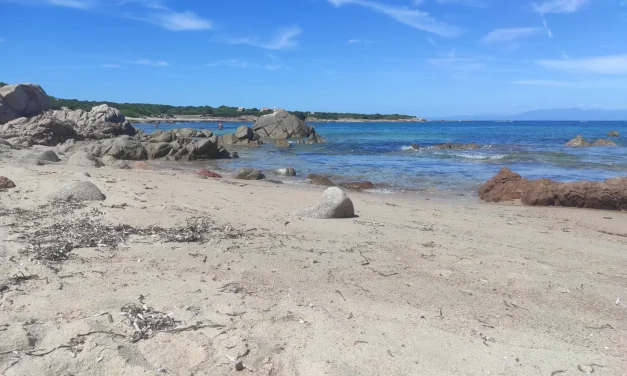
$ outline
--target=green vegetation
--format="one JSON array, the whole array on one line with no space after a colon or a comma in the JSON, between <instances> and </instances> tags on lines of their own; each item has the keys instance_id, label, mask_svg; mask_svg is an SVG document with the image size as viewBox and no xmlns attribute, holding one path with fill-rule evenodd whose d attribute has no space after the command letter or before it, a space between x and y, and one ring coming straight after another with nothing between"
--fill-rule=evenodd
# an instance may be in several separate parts
<instances>
[{"instance_id":1,"label":"green vegetation","mask_svg":"<svg viewBox=\"0 0 627 376\"><path fill-rule=\"evenodd\" d=\"M256 108L240 110L239 112L237 107L219 106L221 107L201 106L176 106L152 104L130 103L125 103L85 101L73 99L65 99L53 98L53 107L56 108L66 107L73 110L80 109L87 111L91 110L94 106L105 104L117 108L127 117L160 117L164 116L168 117L173 116L206 116L210 117L231 118L243 116L259 116L273 112L270 110L266 111L262 111ZM300 111L292 111L292 113L302 118L311 117L322 120L354 119L367 120L400 120L414 118L412 116L394 114L390 115L373 114L375 115L348 113L337 113L317 112L313 113Z\"/></svg>"},{"instance_id":2,"label":"green vegetation","mask_svg":"<svg viewBox=\"0 0 627 376\"><path fill-rule=\"evenodd\" d=\"M4 82L1 82L0 80L0 87L7 86L8 84Z\"/></svg>"}]
</instances>

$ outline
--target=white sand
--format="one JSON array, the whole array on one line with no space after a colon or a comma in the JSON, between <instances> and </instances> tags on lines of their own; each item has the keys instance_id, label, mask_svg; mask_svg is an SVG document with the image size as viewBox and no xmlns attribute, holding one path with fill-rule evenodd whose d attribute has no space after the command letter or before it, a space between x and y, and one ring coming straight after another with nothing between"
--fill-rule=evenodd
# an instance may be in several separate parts
<instances>
[{"instance_id":1,"label":"white sand","mask_svg":"<svg viewBox=\"0 0 627 376\"><path fill-rule=\"evenodd\" d=\"M316 203L324 188L199 178L188 172L91 169L92 180L108 197L89 206L106 212L102 220L114 224L174 226L193 216L211 216L220 226L245 231L246 238L214 240L204 244L134 242L114 251L87 249L75 250L76 259L60 263L58 273L17 252L26 246L14 232L14 217L0 216L0 237L12 239L0 244L0 282L18 272L40 277L11 287L0 298L0 375L153 375L160 371L172 375L482 375L578 375L592 367L597 375L626 375L627 360L627 214L619 212L436 201L418 197L350 193L359 218L343 220L311 220L291 217L290 211ZM77 170L64 165L20 166L5 158L0 161L0 174L13 179L18 187L0 194L1 206L33 208L45 202L45 194L74 179ZM133 330L124 323L119 308L142 295L149 306L169 313L184 326L201 321L225 326L175 333L163 333L136 343L104 333L76 336L98 330L127 335ZM70 343L73 337L81 340L71 348L61 348L43 356L28 356L25 351L45 352ZM232 360L240 358L248 369L236 372ZM95 314L111 312L113 323Z\"/></svg>"}]
</instances>

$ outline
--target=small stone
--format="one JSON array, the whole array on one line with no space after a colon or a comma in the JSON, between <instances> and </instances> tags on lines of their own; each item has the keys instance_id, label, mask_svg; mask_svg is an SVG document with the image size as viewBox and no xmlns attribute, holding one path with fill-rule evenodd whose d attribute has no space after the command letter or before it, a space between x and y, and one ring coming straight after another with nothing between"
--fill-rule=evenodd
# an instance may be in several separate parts
<instances>
[{"instance_id":1,"label":"small stone","mask_svg":"<svg viewBox=\"0 0 627 376\"><path fill-rule=\"evenodd\" d=\"M347 195L340 188L332 187L326 190L317 204L307 209L296 212L295 215L305 217L320 219L347 218L351 218L355 216L353 203Z\"/></svg>"},{"instance_id":2,"label":"small stone","mask_svg":"<svg viewBox=\"0 0 627 376\"><path fill-rule=\"evenodd\" d=\"M236 179L249 180L260 180L265 178L264 174L259 170L254 169L250 168L241 168L235 176Z\"/></svg>"},{"instance_id":3,"label":"small stone","mask_svg":"<svg viewBox=\"0 0 627 376\"><path fill-rule=\"evenodd\" d=\"M133 165L132 167L135 169L148 170L153 170L152 166L147 163L148 162L142 161L136 161Z\"/></svg>"},{"instance_id":4,"label":"small stone","mask_svg":"<svg viewBox=\"0 0 627 376\"><path fill-rule=\"evenodd\" d=\"M11 180L3 176L0 176L0 189L5 189L14 188L16 187L15 183Z\"/></svg>"},{"instance_id":5,"label":"small stone","mask_svg":"<svg viewBox=\"0 0 627 376\"><path fill-rule=\"evenodd\" d=\"M208 178L222 178L222 176L221 175L217 173L204 168L202 168L196 171L196 173L197 175L202 176Z\"/></svg>"},{"instance_id":6,"label":"small stone","mask_svg":"<svg viewBox=\"0 0 627 376\"><path fill-rule=\"evenodd\" d=\"M241 360L235 363L235 370L238 371L242 371L246 368Z\"/></svg>"},{"instance_id":7,"label":"small stone","mask_svg":"<svg viewBox=\"0 0 627 376\"><path fill-rule=\"evenodd\" d=\"M68 201L72 200L79 201L101 201L106 199L106 197L93 183L85 181L77 181L47 196L49 201Z\"/></svg>"}]
</instances>

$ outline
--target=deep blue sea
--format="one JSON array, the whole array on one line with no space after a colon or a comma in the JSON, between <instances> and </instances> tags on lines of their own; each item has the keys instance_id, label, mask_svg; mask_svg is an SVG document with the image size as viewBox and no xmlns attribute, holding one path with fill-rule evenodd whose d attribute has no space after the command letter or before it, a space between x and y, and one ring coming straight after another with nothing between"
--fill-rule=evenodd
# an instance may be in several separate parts
<instances>
[{"instance_id":1,"label":"deep blue sea","mask_svg":"<svg viewBox=\"0 0 627 376\"><path fill-rule=\"evenodd\" d=\"M377 190L383 192L405 191L437 194L474 195L478 186L498 172L501 167L506 166L528 178L547 177L558 181L601 180L612 177L627 176L627 122L485 122L370 123L309 123L327 140L327 144L311 145L294 144L288 149L278 149L272 144L251 148L230 146L228 151L237 151L241 159L195 162L190 167L206 166L231 172L241 167L254 167L267 171L267 177L272 178L271 170L283 167L294 167L300 177L283 179L287 183L305 183L304 177L309 173L328 174L334 182L368 180L377 185ZM619 147L568 148L563 145L579 134L591 142L605 137L610 130L619 130L621 137L612 139ZM252 123L224 123L224 131L217 131L217 123L161 124L159 130L179 128L212 129L216 134L233 133L238 126ZM437 150L429 147L446 142L457 143L475 143L483 146L477 150ZM149 133L155 130L154 124L134 125ZM413 150L409 145L414 143L420 145L420 150Z\"/></svg>"}]
</instances>

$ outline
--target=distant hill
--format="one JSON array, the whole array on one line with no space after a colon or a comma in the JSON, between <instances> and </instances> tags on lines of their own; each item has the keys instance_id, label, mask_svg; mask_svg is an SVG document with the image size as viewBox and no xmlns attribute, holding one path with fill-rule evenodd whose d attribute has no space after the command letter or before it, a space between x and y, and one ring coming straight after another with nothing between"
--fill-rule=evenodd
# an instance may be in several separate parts
<instances>
[{"instance_id":1,"label":"distant hill","mask_svg":"<svg viewBox=\"0 0 627 376\"><path fill-rule=\"evenodd\" d=\"M592 109L568 108L566 109L543 109L530 111L511 115L493 114L463 115L455 116L434 117L431 119L446 120L465 120L469 121L488 120L525 121L540 121L544 120L549 121L627 121L627 110L612 110Z\"/></svg>"}]
</instances>

